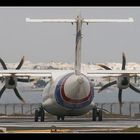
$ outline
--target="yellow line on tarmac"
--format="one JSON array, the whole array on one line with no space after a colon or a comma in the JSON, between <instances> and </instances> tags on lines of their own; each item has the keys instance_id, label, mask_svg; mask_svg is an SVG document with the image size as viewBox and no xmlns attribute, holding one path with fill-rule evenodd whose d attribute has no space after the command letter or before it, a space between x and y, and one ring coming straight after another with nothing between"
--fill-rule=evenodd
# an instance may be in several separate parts
<instances>
[{"instance_id":1,"label":"yellow line on tarmac","mask_svg":"<svg viewBox=\"0 0 140 140\"><path fill-rule=\"evenodd\" d=\"M70 132L70 129L58 129L56 130L12 130L6 131L9 133L61 133Z\"/></svg>"}]
</instances>

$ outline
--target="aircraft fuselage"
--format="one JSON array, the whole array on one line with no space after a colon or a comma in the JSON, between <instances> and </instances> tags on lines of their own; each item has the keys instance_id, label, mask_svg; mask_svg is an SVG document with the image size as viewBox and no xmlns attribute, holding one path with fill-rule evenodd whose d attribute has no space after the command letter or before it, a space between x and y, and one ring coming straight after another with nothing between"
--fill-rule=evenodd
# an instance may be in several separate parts
<instances>
[{"instance_id":1,"label":"aircraft fuselage","mask_svg":"<svg viewBox=\"0 0 140 140\"><path fill-rule=\"evenodd\" d=\"M86 113L93 108L94 104L92 101L93 101L94 94L93 85L89 79L84 75L83 74L77 75L76 75L73 73L70 73L63 75L54 80L52 79L46 86L42 95L43 97L43 101L42 105L45 110L50 113L54 115L65 116L75 116L82 115Z\"/></svg>"}]
</instances>

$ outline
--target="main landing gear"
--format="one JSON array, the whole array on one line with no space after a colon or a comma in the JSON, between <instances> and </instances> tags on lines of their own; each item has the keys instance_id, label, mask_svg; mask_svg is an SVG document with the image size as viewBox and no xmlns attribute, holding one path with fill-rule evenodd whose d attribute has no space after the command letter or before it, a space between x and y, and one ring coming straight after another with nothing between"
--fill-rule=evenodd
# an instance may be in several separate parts
<instances>
[{"instance_id":1,"label":"main landing gear","mask_svg":"<svg viewBox=\"0 0 140 140\"><path fill-rule=\"evenodd\" d=\"M102 121L102 110L101 109L93 108L92 113L92 121L96 121L97 116L98 117L98 121Z\"/></svg>"},{"instance_id":2,"label":"main landing gear","mask_svg":"<svg viewBox=\"0 0 140 140\"><path fill-rule=\"evenodd\" d=\"M43 122L44 122L45 111L44 110L42 106L38 109L36 110L35 111L35 119L34 117L35 122L38 122L40 116L40 121Z\"/></svg>"}]
</instances>

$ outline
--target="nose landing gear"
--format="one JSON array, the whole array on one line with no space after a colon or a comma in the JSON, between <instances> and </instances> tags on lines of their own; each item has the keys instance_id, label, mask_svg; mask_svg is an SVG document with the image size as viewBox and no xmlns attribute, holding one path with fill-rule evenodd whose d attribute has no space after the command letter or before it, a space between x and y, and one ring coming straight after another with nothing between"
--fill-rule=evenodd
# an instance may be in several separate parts
<instances>
[{"instance_id":1,"label":"nose landing gear","mask_svg":"<svg viewBox=\"0 0 140 140\"><path fill-rule=\"evenodd\" d=\"M61 120L64 121L64 116L57 116L57 120Z\"/></svg>"}]
</instances>

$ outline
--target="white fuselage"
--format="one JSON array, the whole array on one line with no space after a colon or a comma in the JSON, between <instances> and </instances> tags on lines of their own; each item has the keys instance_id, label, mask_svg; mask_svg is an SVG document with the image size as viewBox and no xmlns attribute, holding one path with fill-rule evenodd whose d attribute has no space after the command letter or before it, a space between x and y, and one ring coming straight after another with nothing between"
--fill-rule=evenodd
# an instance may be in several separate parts
<instances>
[{"instance_id":1,"label":"white fuselage","mask_svg":"<svg viewBox=\"0 0 140 140\"><path fill-rule=\"evenodd\" d=\"M73 116L82 115L86 113L94 107L93 99L94 95L93 86L91 82L84 74L76 75L73 73L69 73L55 79L55 80L53 79L47 84L42 95L43 97L43 102L42 104L45 110L50 113L54 115L61 116Z\"/></svg>"}]
</instances>

